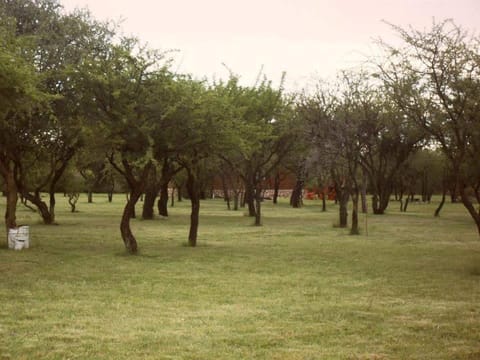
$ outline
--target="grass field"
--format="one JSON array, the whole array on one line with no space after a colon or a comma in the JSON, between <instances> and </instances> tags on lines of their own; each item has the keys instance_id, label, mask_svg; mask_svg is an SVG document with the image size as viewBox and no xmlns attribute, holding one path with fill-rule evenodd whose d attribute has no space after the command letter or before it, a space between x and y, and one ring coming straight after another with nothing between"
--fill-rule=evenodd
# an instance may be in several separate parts
<instances>
[{"instance_id":1,"label":"grass field","mask_svg":"<svg viewBox=\"0 0 480 360\"><path fill-rule=\"evenodd\" d=\"M58 226L42 226L37 215L19 205L18 222L30 225L32 248L22 251L0 249L0 359L480 359L480 240L475 227L461 204L446 204L440 218L432 216L436 204L412 204L406 214L399 213L397 203L391 203L388 214L381 216L368 215L368 237L365 231L365 217L361 215L362 235L350 236L347 230L332 227L337 220L337 208L331 203L327 213L321 213L319 202L308 201L303 209L291 209L286 203L273 206L270 201L264 204L264 226L254 228L252 219L239 212L228 211L221 199L202 202L198 248L185 247L188 234L189 202L176 203L167 220L131 221L141 252L136 256L126 255L118 230L124 196L118 195L110 205L102 195L96 195L94 204L87 204L83 194L76 214L71 214L63 197L58 197L57 214ZM0 212L4 212L4 199L0 199Z\"/></svg>"}]
</instances>

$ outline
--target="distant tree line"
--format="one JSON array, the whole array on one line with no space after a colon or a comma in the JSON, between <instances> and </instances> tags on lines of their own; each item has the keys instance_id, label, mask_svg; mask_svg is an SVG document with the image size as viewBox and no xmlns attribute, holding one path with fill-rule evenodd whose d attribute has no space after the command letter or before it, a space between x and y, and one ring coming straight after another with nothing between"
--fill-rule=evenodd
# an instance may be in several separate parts
<instances>
[{"instance_id":1,"label":"distant tree line","mask_svg":"<svg viewBox=\"0 0 480 360\"><path fill-rule=\"evenodd\" d=\"M170 53L150 49L137 39L121 35L115 23L96 21L86 9L66 13L57 0L0 0L0 172L6 198L6 230L16 227L16 211L18 200L39 212L45 224L55 224L55 195L60 191L68 195L74 212L79 191L87 191L91 202L93 192L101 190L109 194L109 200L119 188L128 193L120 224L121 237L128 252L137 253L138 245L130 226L130 219L135 216L135 205L143 198L142 218L152 220L155 212L168 217L168 188L176 189L178 198L187 197L191 203L191 221L188 242L190 246L196 246L201 202L214 176L221 180L226 202L235 210L244 205L258 226L262 223L262 202L267 179L275 179L277 191L283 173L295 174L297 181L290 200L293 207L301 207L303 190L307 185L323 189L334 186L339 207L339 226L347 227L348 201L353 203L351 233L358 234L358 212L366 210L366 193L371 194L373 214L383 214L394 194L404 212L417 192L423 201L429 201L434 190L460 198L480 230L480 214L473 203L480 201L479 122L480 64L478 41L449 21L434 25L428 33L392 27L404 38L405 48L394 48L381 43L386 55L366 69L355 72L342 72L335 83L319 83L314 91L290 94L283 89L284 77L277 88L261 73L252 86L241 85L239 76L231 72L228 80L208 81L172 71ZM48 192L46 200L40 195Z\"/></svg>"}]
</instances>

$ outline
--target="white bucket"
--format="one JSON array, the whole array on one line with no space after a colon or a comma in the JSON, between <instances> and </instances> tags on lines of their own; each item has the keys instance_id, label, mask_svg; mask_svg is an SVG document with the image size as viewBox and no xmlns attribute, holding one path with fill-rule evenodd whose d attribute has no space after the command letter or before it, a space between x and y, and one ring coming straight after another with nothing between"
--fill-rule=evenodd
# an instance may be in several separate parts
<instances>
[{"instance_id":1,"label":"white bucket","mask_svg":"<svg viewBox=\"0 0 480 360\"><path fill-rule=\"evenodd\" d=\"M9 228L8 243L9 248L13 248L16 250L20 250L24 248L29 248L29 226L19 226L21 227L10 229Z\"/></svg>"},{"instance_id":2,"label":"white bucket","mask_svg":"<svg viewBox=\"0 0 480 360\"><path fill-rule=\"evenodd\" d=\"M14 249L15 247L15 242L16 236L18 229L16 228L10 228L8 232L8 248L10 249Z\"/></svg>"},{"instance_id":3,"label":"white bucket","mask_svg":"<svg viewBox=\"0 0 480 360\"><path fill-rule=\"evenodd\" d=\"M29 248L29 226L20 226L18 229L18 231L16 237L16 242L23 242L23 247L25 248Z\"/></svg>"}]
</instances>

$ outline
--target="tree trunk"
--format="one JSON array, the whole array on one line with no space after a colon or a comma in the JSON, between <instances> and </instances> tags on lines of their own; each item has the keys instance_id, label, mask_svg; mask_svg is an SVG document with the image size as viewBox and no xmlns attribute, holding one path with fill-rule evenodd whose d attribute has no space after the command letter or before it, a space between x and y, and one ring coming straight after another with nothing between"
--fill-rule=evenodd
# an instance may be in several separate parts
<instances>
[{"instance_id":1,"label":"tree trunk","mask_svg":"<svg viewBox=\"0 0 480 360\"><path fill-rule=\"evenodd\" d=\"M6 195L7 199L6 200L6 204L5 223L7 231L7 235L9 229L17 227L16 220L16 210L18 198L18 192L14 177L14 172L12 169L8 169L8 172L5 177Z\"/></svg>"},{"instance_id":2,"label":"tree trunk","mask_svg":"<svg viewBox=\"0 0 480 360\"><path fill-rule=\"evenodd\" d=\"M76 212L76 204L79 198L79 193L70 193L66 195L68 196L68 202L71 207L71 212L74 213Z\"/></svg>"},{"instance_id":3,"label":"tree trunk","mask_svg":"<svg viewBox=\"0 0 480 360\"><path fill-rule=\"evenodd\" d=\"M440 215L440 211L441 211L444 205L446 198L447 187L444 184L442 191L442 196L441 201L436 210L435 211L434 216L437 217Z\"/></svg>"},{"instance_id":4,"label":"tree trunk","mask_svg":"<svg viewBox=\"0 0 480 360\"><path fill-rule=\"evenodd\" d=\"M402 209L401 210L402 212L406 212L410 201L410 197L408 196L407 196L404 204Z\"/></svg>"},{"instance_id":5,"label":"tree trunk","mask_svg":"<svg viewBox=\"0 0 480 360\"><path fill-rule=\"evenodd\" d=\"M171 198L171 202L170 206L173 208L175 204L175 187L173 184L172 189Z\"/></svg>"},{"instance_id":6,"label":"tree trunk","mask_svg":"<svg viewBox=\"0 0 480 360\"><path fill-rule=\"evenodd\" d=\"M111 203L113 200L113 195L115 188L115 181L113 177L113 175L111 175L110 181L109 185L110 183L109 189L107 193L108 198L108 202Z\"/></svg>"},{"instance_id":7,"label":"tree trunk","mask_svg":"<svg viewBox=\"0 0 480 360\"><path fill-rule=\"evenodd\" d=\"M49 212L47 205L43 201L39 201L36 203L32 201L37 207L38 208L43 221L45 225L52 225L54 222L54 220Z\"/></svg>"},{"instance_id":8,"label":"tree trunk","mask_svg":"<svg viewBox=\"0 0 480 360\"><path fill-rule=\"evenodd\" d=\"M295 186L292 192L291 197L290 203L293 208L301 208L303 204L302 194L303 190L304 181L300 179L297 179Z\"/></svg>"},{"instance_id":9,"label":"tree trunk","mask_svg":"<svg viewBox=\"0 0 480 360\"><path fill-rule=\"evenodd\" d=\"M470 198L466 192L465 191L465 184L460 183L458 187L458 190L460 194L461 200L463 204L468 211L475 223L477 227L480 236L480 209L477 213L477 211L474 207Z\"/></svg>"},{"instance_id":10,"label":"tree trunk","mask_svg":"<svg viewBox=\"0 0 480 360\"><path fill-rule=\"evenodd\" d=\"M191 204L190 228L188 242L188 246L195 247L197 243L197 238L199 222L200 199L200 195L196 178L191 170L187 170L188 175L187 178L187 190L190 198Z\"/></svg>"},{"instance_id":11,"label":"tree trunk","mask_svg":"<svg viewBox=\"0 0 480 360\"><path fill-rule=\"evenodd\" d=\"M227 186L226 177L225 179L225 174L222 174L222 184L224 196L224 200L226 201L227 205L227 209L230 210L231 210L230 201L229 190Z\"/></svg>"},{"instance_id":12,"label":"tree trunk","mask_svg":"<svg viewBox=\"0 0 480 360\"><path fill-rule=\"evenodd\" d=\"M450 186L449 192L450 192L451 203L456 203L458 202L457 193L457 185L456 181L451 181Z\"/></svg>"},{"instance_id":13,"label":"tree trunk","mask_svg":"<svg viewBox=\"0 0 480 360\"><path fill-rule=\"evenodd\" d=\"M298 208L302 207L303 203L303 199L302 198L306 175L305 168L305 162L303 161L298 165L297 169L296 178L296 183L291 195L291 199L290 203L293 208Z\"/></svg>"},{"instance_id":14,"label":"tree trunk","mask_svg":"<svg viewBox=\"0 0 480 360\"><path fill-rule=\"evenodd\" d=\"M177 187L177 201L180 202L182 201L182 192L183 184L178 184Z\"/></svg>"},{"instance_id":15,"label":"tree trunk","mask_svg":"<svg viewBox=\"0 0 480 360\"><path fill-rule=\"evenodd\" d=\"M368 214L367 195L367 176L365 175L364 174L363 179L361 185L360 194L361 192L361 203L362 213L366 214L367 212Z\"/></svg>"},{"instance_id":16,"label":"tree trunk","mask_svg":"<svg viewBox=\"0 0 480 360\"><path fill-rule=\"evenodd\" d=\"M160 196L157 204L159 215L164 217L168 217L168 187L169 181L167 180L162 179L162 181L160 187Z\"/></svg>"},{"instance_id":17,"label":"tree trunk","mask_svg":"<svg viewBox=\"0 0 480 360\"><path fill-rule=\"evenodd\" d=\"M326 194L324 188L321 193L322 199L322 212L326 212L326 199L328 196L328 194Z\"/></svg>"},{"instance_id":18,"label":"tree trunk","mask_svg":"<svg viewBox=\"0 0 480 360\"><path fill-rule=\"evenodd\" d=\"M145 194L142 209L142 218L145 220L152 220L154 217L154 210L155 200L158 194L159 188L157 177L156 167L152 165L152 169L149 173L149 175L146 181L145 190Z\"/></svg>"},{"instance_id":19,"label":"tree trunk","mask_svg":"<svg viewBox=\"0 0 480 360\"><path fill-rule=\"evenodd\" d=\"M273 200L273 204L277 204L278 202L279 190L281 181L279 172L276 172L274 180L274 187Z\"/></svg>"},{"instance_id":20,"label":"tree trunk","mask_svg":"<svg viewBox=\"0 0 480 360\"><path fill-rule=\"evenodd\" d=\"M44 201L42 201L40 196L40 192L37 190L34 195L33 195L29 193L24 193L23 196L29 201L36 206L42 218L44 224L47 225L51 225L54 223L54 219L52 218L47 205Z\"/></svg>"},{"instance_id":21,"label":"tree trunk","mask_svg":"<svg viewBox=\"0 0 480 360\"><path fill-rule=\"evenodd\" d=\"M428 201L428 186L429 188L428 179L428 174L426 170L427 169L423 169L422 184L421 183L422 193L422 202L424 202L424 203Z\"/></svg>"},{"instance_id":22,"label":"tree trunk","mask_svg":"<svg viewBox=\"0 0 480 360\"><path fill-rule=\"evenodd\" d=\"M248 205L249 215L250 217L254 217L256 216L255 203L255 196L254 191L255 193L254 187L248 180L245 185L245 204Z\"/></svg>"},{"instance_id":23,"label":"tree trunk","mask_svg":"<svg viewBox=\"0 0 480 360\"><path fill-rule=\"evenodd\" d=\"M28 200L25 198L20 194L20 199L22 204L27 208L33 212L37 212L37 208L36 210L33 206L31 206L28 204Z\"/></svg>"},{"instance_id":24,"label":"tree trunk","mask_svg":"<svg viewBox=\"0 0 480 360\"><path fill-rule=\"evenodd\" d=\"M93 203L93 192L92 190L88 190L87 193L87 202L89 203Z\"/></svg>"},{"instance_id":25,"label":"tree trunk","mask_svg":"<svg viewBox=\"0 0 480 360\"><path fill-rule=\"evenodd\" d=\"M55 221L55 204L56 206L55 194L54 190L51 188L49 192L49 209L51 221L53 224Z\"/></svg>"},{"instance_id":26,"label":"tree trunk","mask_svg":"<svg viewBox=\"0 0 480 360\"><path fill-rule=\"evenodd\" d=\"M146 220L150 220L154 219L154 210L155 200L157 196L158 191L154 183L153 186L148 186L145 192L145 198L143 203L142 214L142 219Z\"/></svg>"},{"instance_id":27,"label":"tree trunk","mask_svg":"<svg viewBox=\"0 0 480 360\"><path fill-rule=\"evenodd\" d=\"M124 209L120 225L120 229L122 238L125 246L128 252L132 254L137 253L138 249L137 242L131 230L130 225L130 219L135 217L135 206L139 199L141 195L141 191L137 189L132 189L129 197Z\"/></svg>"},{"instance_id":28,"label":"tree trunk","mask_svg":"<svg viewBox=\"0 0 480 360\"><path fill-rule=\"evenodd\" d=\"M255 226L260 226L262 225L261 220L261 211L262 193L262 189L259 187L261 186L257 186L255 190Z\"/></svg>"},{"instance_id":29,"label":"tree trunk","mask_svg":"<svg viewBox=\"0 0 480 360\"><path fill-rule=\"evenodd\" d=\"M358 235L359 233L358 219L359 197L359 192L358 188L355 188L352 192L351 196L352 200L352 222L350 234L353 235Z\"/></svg>"},{"instance_id":30,"label":"tree trunk","mask_svg":"<svg viewBox=\"0 0 480 360\"><path fill-rule=\"evenodd\" d=\"M388 206L391 193L391 192L386 189L382 189L379 194L375 194L373 197L372 202L373 213L377 215L379 215L384 214L386 209Z\"/></svg>"},{"instance_id":31,"label":"tree trunk","mask_svg":"<svg viewBox=\"0 0 480 360\"><path fill-rule=\"evenodd\" d=\"M239 191L235 190L233 196L234 196L233 201L233 209L234 211L238 211L239 207L240 193Z\"/></svg>"},{"instance_id":32,"label":"tree trunk","mask_svg":"<svg viewBox=\"0 0 480 360\"><path fill-rule=\"evenodd\" d=\"M339 227L344 228L346 228L348 224L348 208L349 192L344 188L337 187L336 194L338 199L339 205Z\"/></svg>"}]
</instances>

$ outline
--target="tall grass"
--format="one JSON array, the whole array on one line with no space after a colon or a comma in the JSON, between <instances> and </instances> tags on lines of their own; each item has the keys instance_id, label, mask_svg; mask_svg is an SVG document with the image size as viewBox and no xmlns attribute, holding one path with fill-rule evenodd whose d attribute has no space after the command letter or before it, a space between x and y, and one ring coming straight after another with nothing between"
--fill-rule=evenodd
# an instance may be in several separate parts
<instances>
[{"instance_id":1,"label":"tall grass","mask_svg":"<svg viewBox=\"0 0 480 360\"><path fill-rule=\"evenodd\" d=\"M81 196L77 213L71 214L65 201L59 196L57 215L59 226L43 226L37 215L24 208L19 209L19 223L31 225L31 248L23 251L0 249L0 359L480 359L480 242L475 227L461 205L447 203L439 219L432 216L436 204L412 204L407 213L398 213L394 202L385 216L361 215L361 236L350 236L348 229L334 228L338 211L332 203L324 214L318 202L308 200L302 209L291 209L285 202L275 205L265 202L263 227L254 227L252 219L240 212L228 211L222 200L202 201L198 248L185 247L188 235L189 203L185 201L170 209L170 218L150 221L133 220L132 225L141 252L136 256L126 255L119 233L119 221L125 197L117 196L109 204L104 196L97 195L92 205ZM4 199L0 199L0 211L4 211Z\"/></svg>"}]
</instances>

